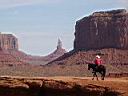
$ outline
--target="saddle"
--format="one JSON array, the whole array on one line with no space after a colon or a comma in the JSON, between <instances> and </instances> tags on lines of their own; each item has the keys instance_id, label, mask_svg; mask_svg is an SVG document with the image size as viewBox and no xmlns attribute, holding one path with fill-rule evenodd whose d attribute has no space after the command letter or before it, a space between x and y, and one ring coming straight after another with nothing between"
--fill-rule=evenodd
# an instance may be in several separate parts
<instances>
[{"instance_id":1,"label":"saddle","mask_svg":"<svg viewBox=\"0 0 128 96\"><path fill-rule=\"evenodd\" d=\"M106 67L103 65L95 65L95 70L104 69Z\"/></svg>"}]
</instances>

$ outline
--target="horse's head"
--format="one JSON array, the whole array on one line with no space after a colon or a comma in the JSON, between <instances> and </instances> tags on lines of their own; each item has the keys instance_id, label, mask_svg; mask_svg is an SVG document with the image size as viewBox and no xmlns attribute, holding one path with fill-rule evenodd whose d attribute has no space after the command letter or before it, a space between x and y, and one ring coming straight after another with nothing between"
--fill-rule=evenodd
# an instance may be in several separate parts
<instances>
[{"instance_id":1,"label":"horse's head","mask_svg":"<svg viewBox=\"0 0 128 96\"><path fill-rule=\"evenodd\" d=\"M88 70L93 69L94 71L95 68L94 64L90 63L88 63Z\"/></svg>"}]
</instances>

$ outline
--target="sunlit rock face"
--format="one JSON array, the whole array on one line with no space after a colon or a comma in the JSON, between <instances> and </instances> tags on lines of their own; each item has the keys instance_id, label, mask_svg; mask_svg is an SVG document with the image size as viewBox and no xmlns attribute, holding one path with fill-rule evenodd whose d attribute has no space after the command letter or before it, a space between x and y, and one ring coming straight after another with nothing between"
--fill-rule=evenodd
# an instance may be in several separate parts
<instances>
[{"instance_id":1,"label":"sunlit rock face","mask_svg":"<svg viewBox=\"0 0 128 96\"><path fill-rule=\"evenodd\" d=\"M77 21L76 23L75 30L75 34L74 49L77 50L84 50L97 49L110 48L114 48L128 50L128 12L124 9L118 9L120 10L104 11L100 12L96 12L91 15L87 17L82 18L82 19Z\"/></svg>"},{"instance_id":2,"label":"sunlit rock face","mask_svg":"<svg viewBox=\"0 0 128 96\"><path fill-rule=\"evenodd\" d=\"M3 50L18 50L18 41L16 37L11 34L2 34L0 31L0 49Z\"/></svg>"}]
</instances>

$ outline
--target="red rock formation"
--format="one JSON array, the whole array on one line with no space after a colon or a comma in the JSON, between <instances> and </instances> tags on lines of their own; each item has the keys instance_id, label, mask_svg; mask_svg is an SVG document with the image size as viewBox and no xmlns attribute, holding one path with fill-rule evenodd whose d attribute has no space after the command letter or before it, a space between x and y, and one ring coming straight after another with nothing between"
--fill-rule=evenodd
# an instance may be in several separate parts
<instances>
[{"instance_id":1,"label":"red rock formation","mask_svg":"<svg viewBox=\"0 0 128 96\"><path fill-rule=\"evenodd\" d=\"M62 46L62 42L59 38L58 41L57 47L55 51L48 55L43 57L41 60L45 62L44 63L43 65L48 63L54 60L63 55L67 52Z\"/></svg>"},{"instance_id":2,"label":"red rock formation","mask_svg":"<svg viewBox=\"0 0 128 96\"><path fill-rule=\"evenodd\" d=\"M16 37L11 34L4 34L0 33L0 49L5 50L18 50L18 41Z\"/></svg>"},{"instance_id":3,"label":"red rock formation","mask_svg":"<svg viewBox=\"0 0 128 96\"><path fill-rule=\"evenodd\" d=\"M18 56L14 56L8 52L11 51L18 51L18 41L16 37L11 34L4 34L0 33L0 65L3 65L1 66L6 65L7 65L11 66L15 64L15 65L19 64L17 65L21 64L25 64L26 63L22 62Z\"/></svg>"},{"instance_id":4,"label":"red rock formation","mask_svg":"<svg viewBox=\"0 0 128 96\"><path fill-rule=\"evenodd\" d=\"M85 17L82 19L76 22L75 30L75 34L74 49L77 50L83 50L98 49L109 48L126 49L128 50L128 14L126 10L122 9L118 10L117 10L102 12L96 12L89 16L90 17Z\"/></svg>"}]
</instances>

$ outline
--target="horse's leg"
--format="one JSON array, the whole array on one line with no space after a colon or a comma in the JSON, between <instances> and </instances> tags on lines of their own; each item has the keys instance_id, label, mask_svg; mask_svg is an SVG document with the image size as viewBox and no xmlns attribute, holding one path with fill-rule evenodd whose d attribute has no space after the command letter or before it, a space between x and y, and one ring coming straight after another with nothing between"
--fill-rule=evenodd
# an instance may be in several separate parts
<instances>
[{"instance_id":1,"label":"horse's leg","mask_svg":"<svg viewBox=\"0 0 128 96\"><path fill-rule=\"evenodd\" d=\"M103 78L103 76L102 72L100 72L101 76L101 81Z\"/></svg>"},{"instance_id":2,"label":"horse's leg","mask_svg":"<svg viewBox=\"0 0 128 96\"><path fill-rule=\"evenodd\" d=\"M98 81L98 77L97 74L95 74L97 79Z\"/></svg>"},{"instance_id":3,"label":"horse's leg","mask_svg":"<svg viewBox=\"0 0 128 96\"><path fill-rule=\"evenodd\" d=\"M104 80L104 76L103 75L102 80Z\"/></svg>"},{"instance_id":4,"label":"horse's leg","mask_svg":"<svg viewBox=\"0 0 128 96\"><path fill-rule=\"evenodd\" d=\"M104 76L103 78L103 74L101 74L101 80L103 80Z\"/></svg>"},{"instance_id":5,"label":"horse's leg","mask_svg":"<svg viewBox=\"0 0 128 96\"><path fill-rule=\"evenodd\" d=\"M102 74L101 79L102 80L104 80L104 76Z\"/></svg>"},{"instance_id":6,"label":"horse's leg","mask_svg":"<svg viewBox=\"0 0 128 96\"><path fill-rule=\"evenodd\" d=\"M104 73L101 73L101 80L104 80Z\"/></svg>"},{"instance_id":7,"label":"horse's leg","mask_svg":"<svg viewBox=\"0 0 128 96\"><path fill-rule=\"evenodd\" d=\"M92 80L94 80L95 75L96 77L96 72L93 72L93 76Z\"/></svg>"},{"instance_id":8,"label":"horse's leg","mask_svg":"<svg viewBox=\"0 0 128 96\"><path fill-rule=\"evenodd\" d=\"M106 70L103 70L101 76L102 74L102 80L104 80L106 72Z\"/></svg>"}]
</instances>

